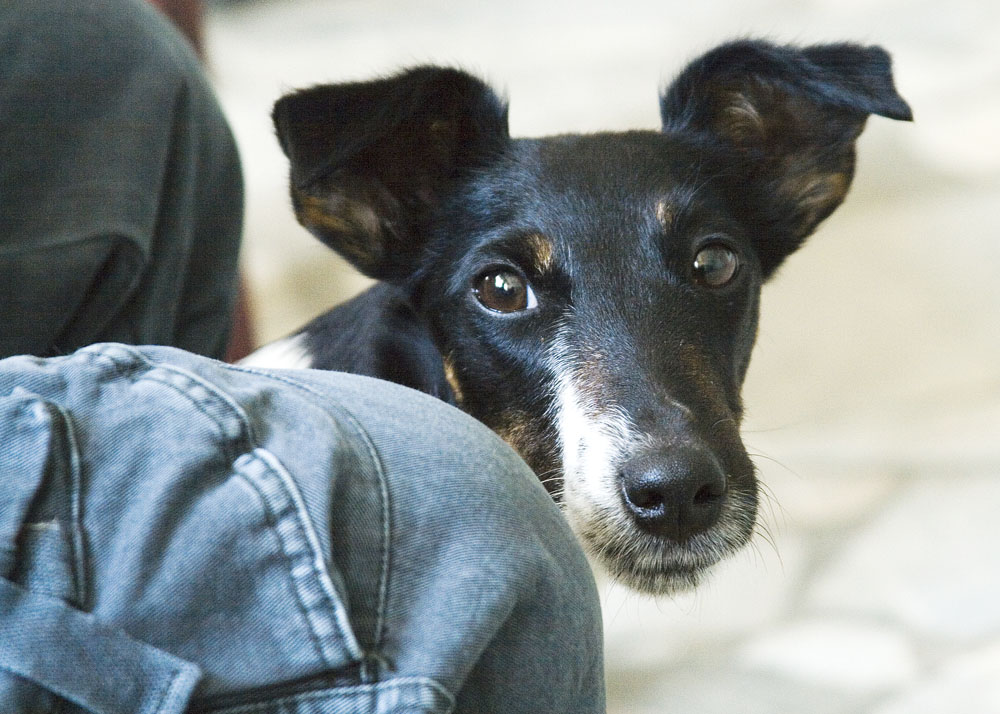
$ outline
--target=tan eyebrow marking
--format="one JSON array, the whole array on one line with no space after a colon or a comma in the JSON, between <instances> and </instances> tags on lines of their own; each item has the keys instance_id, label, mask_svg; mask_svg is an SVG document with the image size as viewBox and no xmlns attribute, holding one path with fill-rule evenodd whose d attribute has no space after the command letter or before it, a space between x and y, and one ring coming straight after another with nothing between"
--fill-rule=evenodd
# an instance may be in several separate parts
<instances>
[{"instance_id":1,"label":"tan eyebrow marking","mask_svg":"<svg viewBox=\"0 0 1000 714\"><path fill-rule=\"evenodd\" d=\"M656 217L665 230L670 230L673 226L676 216L676 211L674 206L665 199L659 199L655 205L655 213Z\"/></svg>"},{"instance_id":2,"label":"tan eyebrow marking","mask_svg":"<svg viewBox=\"0 0 1000 714\"><path fill-rule=\"evenodd\" d=\"M550 240L543 235L535 233L526 237L526 244L531 252L535 270L539 273L546 273L552 270L553 263L554 249Z\"/></svg>"}]
</instances>

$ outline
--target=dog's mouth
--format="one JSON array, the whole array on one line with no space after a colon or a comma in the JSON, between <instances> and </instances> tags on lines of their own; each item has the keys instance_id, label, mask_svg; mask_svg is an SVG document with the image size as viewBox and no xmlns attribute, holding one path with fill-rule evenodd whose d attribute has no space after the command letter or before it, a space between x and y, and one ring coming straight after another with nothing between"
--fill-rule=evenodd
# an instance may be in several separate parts
<instances>
[{"instance_id":1,"label":"dog's mouth","mask_svg":"<svg viewBox=\"0 0 1000 714\"><path fill-rule=\"evenodd\" d=\"M615 580L638 591L656 595L673 595L696 587L711 568L746 545L753 533L756 515L756 490L729 488L724 496L720 515L716 524L681 541L649 532L638 525L625 508L608 505L598 505L574 493L575 489L567 483L563 507L568 521L590 555Z\"/></svg>"}]
</instances>

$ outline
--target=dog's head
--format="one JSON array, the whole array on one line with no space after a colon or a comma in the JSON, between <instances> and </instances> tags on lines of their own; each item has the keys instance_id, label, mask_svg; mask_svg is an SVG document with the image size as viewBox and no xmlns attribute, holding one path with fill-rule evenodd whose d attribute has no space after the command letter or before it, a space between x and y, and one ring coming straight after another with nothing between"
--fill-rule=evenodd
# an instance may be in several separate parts
<instances>
[{"instance_id":1,"label":"dog's head","mask_svg":"<svg viewBox=\"0 0 1000 714\"><path fill-rule=\"evenodd\" d=\"M456 403L499 433L522 454L564 508L571 523L591 552L619 579L644 591L666 592L693 585L704 570L745 543L754 529L757 499L754 470L740 439L741 388L755 337L760 286L844 198L854 170L854 144L870 113L908 120L910 110L893 88L889 57L880 49L841 44L797 49L744 40L720 47L692 63L661 96L662 130L513 140L508 135L505 104L482 82L457 70L425 67L374 82L318 87L283 97L273 113L280 140L291 161L292 199L300 222L368 275L401 286L437 344Z\"/></svg>"}]
</instances>

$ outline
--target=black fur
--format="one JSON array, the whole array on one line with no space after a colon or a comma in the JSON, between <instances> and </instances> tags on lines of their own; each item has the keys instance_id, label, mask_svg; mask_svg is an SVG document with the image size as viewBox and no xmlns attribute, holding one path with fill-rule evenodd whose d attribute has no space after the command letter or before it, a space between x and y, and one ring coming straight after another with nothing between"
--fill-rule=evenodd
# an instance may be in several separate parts
<instances>
[{"instance_id":1,"label":"black fur","mask_svg":"<svg viewBox=\"0 0 1000 714\"><path fill-rule=\"evenodd\" d=\"M415 313L404 293L398 288L386 283L379 283L347 302L315 319L304 332L307 349L316 368L366 375L406 385L432 395L450 403L454 403L452 391L445 378L440 355L427 330Z\"/></svg>"},{"instance_id":2,"label":"black fur","mask_svg":"<svg viewBox=\"0 0 1000 714\"><path fill-rule=\"evenodd\" d=\"M612 464L620 500L594 506L574 523L581 536L615 573L636 587L659 591L695 581L698 572L748 539L756 510L756 483L738 432L742 411L740 392L755 337L760 286L843 199L854 173L854 143L870 114L909 120L909 108L893 87L889 58L882 49L844 44L798 48L742 40L717 48L689 65L661 96L662 130L520 139L508 137L506 104L480 81L458 70L424 67L374 82L315 87L285 97L275 106L274 119L282 147L290 158L292 203L302 224L366 274L384 282L303 328L313 366L385 377L453 402L500 433L522 454L557 498L562 496L567 454L559 442L557 393L578 395L585 421L623 415L639 436ZM526 280L538 306L505 314L489 311L477 299L477 287L499 271ZM709 287L692 264L717 250L740 261L731 282ZM568 510L573 511L572 484L567 483Z\"/></svg>"}]
</instances>

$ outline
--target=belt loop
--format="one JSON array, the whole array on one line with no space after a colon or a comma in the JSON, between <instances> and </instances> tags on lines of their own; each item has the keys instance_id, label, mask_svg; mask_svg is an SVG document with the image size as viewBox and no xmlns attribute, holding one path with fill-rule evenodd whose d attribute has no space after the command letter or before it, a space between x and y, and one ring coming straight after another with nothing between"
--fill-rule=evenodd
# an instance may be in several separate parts
<instances>
[{"instance_id":1,"label":"belt loop","mask_svg":"<svg viewBox=\"0 0 1000 714\"><path fill-rule=\"evenodd\" d=\"M132 638L125 632L102 623L93 615L77 610L60 600L26 590L0 577L0 668L29 681L95 714L182 714L202 674L198 666Z\"/></svg>"}]
</instances>

